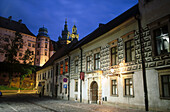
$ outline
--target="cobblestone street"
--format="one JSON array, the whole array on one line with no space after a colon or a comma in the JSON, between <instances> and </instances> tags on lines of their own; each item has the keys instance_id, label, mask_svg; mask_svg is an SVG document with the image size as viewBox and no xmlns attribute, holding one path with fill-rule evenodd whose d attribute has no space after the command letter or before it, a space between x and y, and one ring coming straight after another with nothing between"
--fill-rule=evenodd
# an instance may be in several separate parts
<instances>
[{"instance_id":1,"label":"cobblestone street","mask_svg":"<svg viewBox=\"0 0 170 112\"><path fill-rule=\"evenodd\" d=\"M59 100L53 99L49 97L43 97L39 98L38 95L28 95L20 94L18 95L4 96L0 97L0 112L143 112L143 111L131 109L124 109L116 107L104 105L90 104L79 103L77 102L71 101Z\"/></svg>"}]
</instances>

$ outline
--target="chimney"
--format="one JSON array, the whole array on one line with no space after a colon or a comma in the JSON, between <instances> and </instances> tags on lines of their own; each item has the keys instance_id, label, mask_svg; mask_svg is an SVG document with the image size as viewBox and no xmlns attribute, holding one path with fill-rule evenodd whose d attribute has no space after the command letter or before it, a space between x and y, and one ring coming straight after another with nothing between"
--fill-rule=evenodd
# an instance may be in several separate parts
<instances>
[{"instance_id":1,"label":"chimney","mask_svg":"<svg viewBox=\"0 0 170 112\"><path fill-rule=\"evenodd\" d=\"M22 21L22 19L21 19L17 22L21 23Z\"/></svg>"},{"instance_id":2,"label":"chimney","mask_svg":"<svg viewBox=\"0 0 170 112\"><path fill-rule=\"evenodd\" d=\"M11 20L12 18L12 16L9 16L8 19Z\"/></svg>"},{"instance_id":3,"label":"chimney","mask_svg":"<svg viewBox=\"0 0 170 112\"><path fill-rule=\"evenodd\" d=\"M99 27L101 27L106 24L100 23L99 22Z\"/></svg>"}]
</instances>

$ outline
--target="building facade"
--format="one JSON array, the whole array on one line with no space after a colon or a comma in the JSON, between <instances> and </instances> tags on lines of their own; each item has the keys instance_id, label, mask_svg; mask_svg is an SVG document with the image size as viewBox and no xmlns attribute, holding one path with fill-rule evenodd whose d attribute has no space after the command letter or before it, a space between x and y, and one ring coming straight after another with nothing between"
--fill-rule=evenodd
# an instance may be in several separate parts
<instances>
[{"instance_id":1,"label":"building facade","mask_svg":"<svg viewBox=\"0 0 170 112\"><path fill-rule=\"evenodd\" d=\"M170 100L169 102L170 94L170 44L169 39L170 27L169 23L170 17L170 12L168 8L170 4L170 0L139 0L139 3L109 22L98 27L95 31L88 35L72 46L69 47L69 51L63 54L59 57L51 58L46 66L42 70L50 66L53 66L54 74L54 78L51 80L56 80L58 87L53 89L54 94L53 95L83 102L90 103L105 104L118 105L143 109L149 107L149 110L166 111L170 110ZM67 65L69 72L64 75L61 74ZM67 78L68 83L64 83L64 78ZM63 84L66 84L68 89L66 90ZM64 64L65 62L68 58L68 64ZM67 94L63 94L67 92Z\"/></svg>"}]
</instances>

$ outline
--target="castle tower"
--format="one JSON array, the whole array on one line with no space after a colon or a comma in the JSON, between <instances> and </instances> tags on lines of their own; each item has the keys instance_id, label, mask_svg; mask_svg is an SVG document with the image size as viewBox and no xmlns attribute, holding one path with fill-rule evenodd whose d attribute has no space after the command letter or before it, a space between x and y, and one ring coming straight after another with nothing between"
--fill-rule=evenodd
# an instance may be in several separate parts
<instances>
[{"instance_id":1,"label":"castle tower","mask_svg":"<svg viewBox=\"0 0 170 112\"><path fill-rule=\"evenodd\" d=\"M71 39L71 41L73 41L77 40L78 42L79 38L79 34L77 34L77 27L74 25L72 29L72 34L70 35Z\"/></svg>"},{"instance_id":2,"label":"castle tower","mask_svg":"<svg viewBox=\"0 0 170 112\"><path fill-rule=\"evenodd\" d=\"M47 33L48 33L47 27L46 29L43 25L43 27L39 29L39 32L37 36L36 45L36 56L35 65L40 66L42 66L48 61L50 56L48 55L50 55L49 51L50 47L50 39Z\"/></svg>"}]
</instances>

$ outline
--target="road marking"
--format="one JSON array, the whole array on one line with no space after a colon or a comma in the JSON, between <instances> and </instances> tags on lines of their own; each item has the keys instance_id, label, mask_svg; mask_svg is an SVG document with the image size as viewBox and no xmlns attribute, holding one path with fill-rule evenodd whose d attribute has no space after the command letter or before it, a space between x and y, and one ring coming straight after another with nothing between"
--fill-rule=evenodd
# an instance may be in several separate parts
<instances>
[{"instance_id":1,"label":"road marking","mask_svg":"<svg viewBox=\"0 0 170 112\"><path fill-rule=\"evenodd\" d=\"M18 112L15 108L9 105L10 109L11 108L16 112Z\"/></svg>"}]
</instances>

